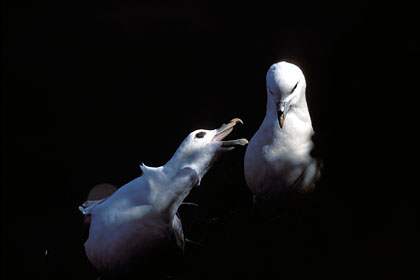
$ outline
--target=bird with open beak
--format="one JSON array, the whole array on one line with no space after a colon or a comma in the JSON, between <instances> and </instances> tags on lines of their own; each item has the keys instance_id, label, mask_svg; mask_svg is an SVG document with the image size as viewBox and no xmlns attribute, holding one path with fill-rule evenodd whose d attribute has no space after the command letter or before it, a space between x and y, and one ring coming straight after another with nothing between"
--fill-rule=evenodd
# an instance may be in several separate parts
<instances>
[{"instance_id":1,"label":"bird with open beak","mask_svg":"<svg viewBox=\"0 0 420 280\"><path fill-rule=\"evenodd\" d=\"M188 135L171 158L165 165L158 167L141 166L143 174L120 188L110 196L102 200L85 202L79 209L86 216L90 216L89 236L85 244L86 255L93 266L105 275L114 275L129 271L132 266L138 266L149 256L172 242L182 250L184 249L184 238L181 221L176 214L179 207L192 188L200 183L202 178L223 152L232 150L236 146L243 146L249 142L245 139L223 141L238 122L242 123L241 119L235 118L218 129L210 130L199 129Z\"/></svg>"},{"instance_id":2,"label":"bird with open beak","mask_svg":"<svg viewBox=\"0 0 420 280\"><path fill-rule=\"evenodd\" d=\"M300 68L293 64L283 61L270 66L266 76L267 94L267 102L266 115L259 129L251 139L246 151L244 162L244 167L246 182L254 195L255 201L275 201L283 192L305 192L313 189L315 182L319 176L320 165L318 161L310 155L313 145L311 137L314 133L305 95L306 87L306 80Z\"/></svg>"}]
</instances>

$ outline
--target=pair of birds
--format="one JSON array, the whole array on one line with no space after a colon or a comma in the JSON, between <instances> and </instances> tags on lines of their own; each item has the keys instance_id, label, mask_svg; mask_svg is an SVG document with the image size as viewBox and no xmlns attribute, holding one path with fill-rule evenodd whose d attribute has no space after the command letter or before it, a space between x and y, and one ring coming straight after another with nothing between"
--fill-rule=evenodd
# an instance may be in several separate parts
<instances>
[{"instance_id":1,"label":"pair of birds","mask_svg":"<svg viewBox=\"0 0 420 280\"><path fill-rule=\"evenodd\" d=\"M93 266L103 273L108 274L124 270L142 259L146 258L159 248L175 240L178 247L183 251L184 245L184 238L181 221L177 215L178 208L194 186L198 185L205 174L224 152L232 150L236 146L248 145L245 155L244 164L246 181L254 196L254 202L263 204L270 202L274 203L285 192L304 192L312 190L320 172L318 163L310 154L313 144L311 138L313 131L305 96L306 82L302 71L295 65L282 61L271 66L267 73L267 111L263 122L249 143L246 139L223 140L241 120L237 118L215 130L196 130L188 135L168 162L160 167L148 167L142 164L143 175L124 185L111 195L101 200L85 202L79 209L90 220L89 236L85 244L86 254Z\"/></svg>"}]
</instances>

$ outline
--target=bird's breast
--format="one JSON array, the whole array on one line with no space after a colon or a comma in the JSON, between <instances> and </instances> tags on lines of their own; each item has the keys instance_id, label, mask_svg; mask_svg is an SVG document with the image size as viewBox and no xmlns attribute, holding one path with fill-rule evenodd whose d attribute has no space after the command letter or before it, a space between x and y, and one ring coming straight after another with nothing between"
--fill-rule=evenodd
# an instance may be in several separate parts
<instances>
[{"instance_id":1,"label":"bird's breast","mask_svg":"<svg viewBox=\"0 0 420 280\"><path fill-rule=\"evenodd\" d=\"M251 140L248 146L245 157L245 175L247 183L250 188L255 195L259 195L269 189L272 189L280 192L285 191L296 182L297 178L304 172L306 164L310 161L310 152L312 145L309 137L303 138L293 137L284 131L277 130L269 126L263 126L257 132Z\"/></svg>"}]
</instances>

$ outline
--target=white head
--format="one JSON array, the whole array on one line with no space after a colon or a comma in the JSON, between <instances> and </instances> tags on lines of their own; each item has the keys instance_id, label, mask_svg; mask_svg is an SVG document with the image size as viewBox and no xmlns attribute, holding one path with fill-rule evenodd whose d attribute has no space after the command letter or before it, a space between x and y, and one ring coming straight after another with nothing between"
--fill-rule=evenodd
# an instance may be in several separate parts
<instances>
[{"instance_id":1,"label":"white head","mask_svg":"<svg viewBox=\"0 0 420 280\"><path fill-rule=\"evenodd\" d=\"M233 129L237 122L243 123L239 118L232 119L228 124L222 125L219 129L209 130L200 129L190 133L181 144L172 158L165 166L168 167L170 166L178 170L187 167L193 169L197 174L200 180L206 173L223 152L230 151L236 146L241 145L245 145L249 142L244 138L235 140L222 141Z\"/></svg>"},{"instance_id":2,"label":"white head","mask_svg":"<svg viewBox=\"0 0 420 280\"><path fill-rule=\"evenodd\" d=\"M276 106L280 127L283 128L284 122L288 111L299 104L303 101L306 102L305 99L306 82L303 74L299 67L293 64L283 61L281 61L272 65L269 69L266 76L267 92L269 102L273 102Z\"/></svg>"}]
</instances>

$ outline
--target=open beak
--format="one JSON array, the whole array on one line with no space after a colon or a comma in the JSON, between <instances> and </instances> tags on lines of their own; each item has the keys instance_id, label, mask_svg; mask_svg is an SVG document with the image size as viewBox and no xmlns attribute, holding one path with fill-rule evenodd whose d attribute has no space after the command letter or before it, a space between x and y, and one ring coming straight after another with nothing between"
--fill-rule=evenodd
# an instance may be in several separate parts
<instances>
[{"instance_id":1,"label":"open beak","mask_svg":"<svg viewBox=\"0 0 420 280\"><path fill-rule=\"evenodd\" d=\"M278 104L277 102L277 107L279 123L281 128L283 128L285 119L288 111L290 102L279 102Z\"/></svg>"},{"instance_id":2,"label":"open beak","mask_svg":"<svg viewBox=\"0 0 420 280\"><path fill-rule=\"evenodd\" d=\"M243 146L248 144L248 140L244 138L233 140L221 141L226 137L233 131L233 127L239 122L239 123L243 124L242 120L238 118L234 118L227 124L222 125L219 129L216 130L216 134L213 138L212 141L217 141L222 143L222 147L228 147L239 146L237 145Z\"/></svg>"}]
</instances>

